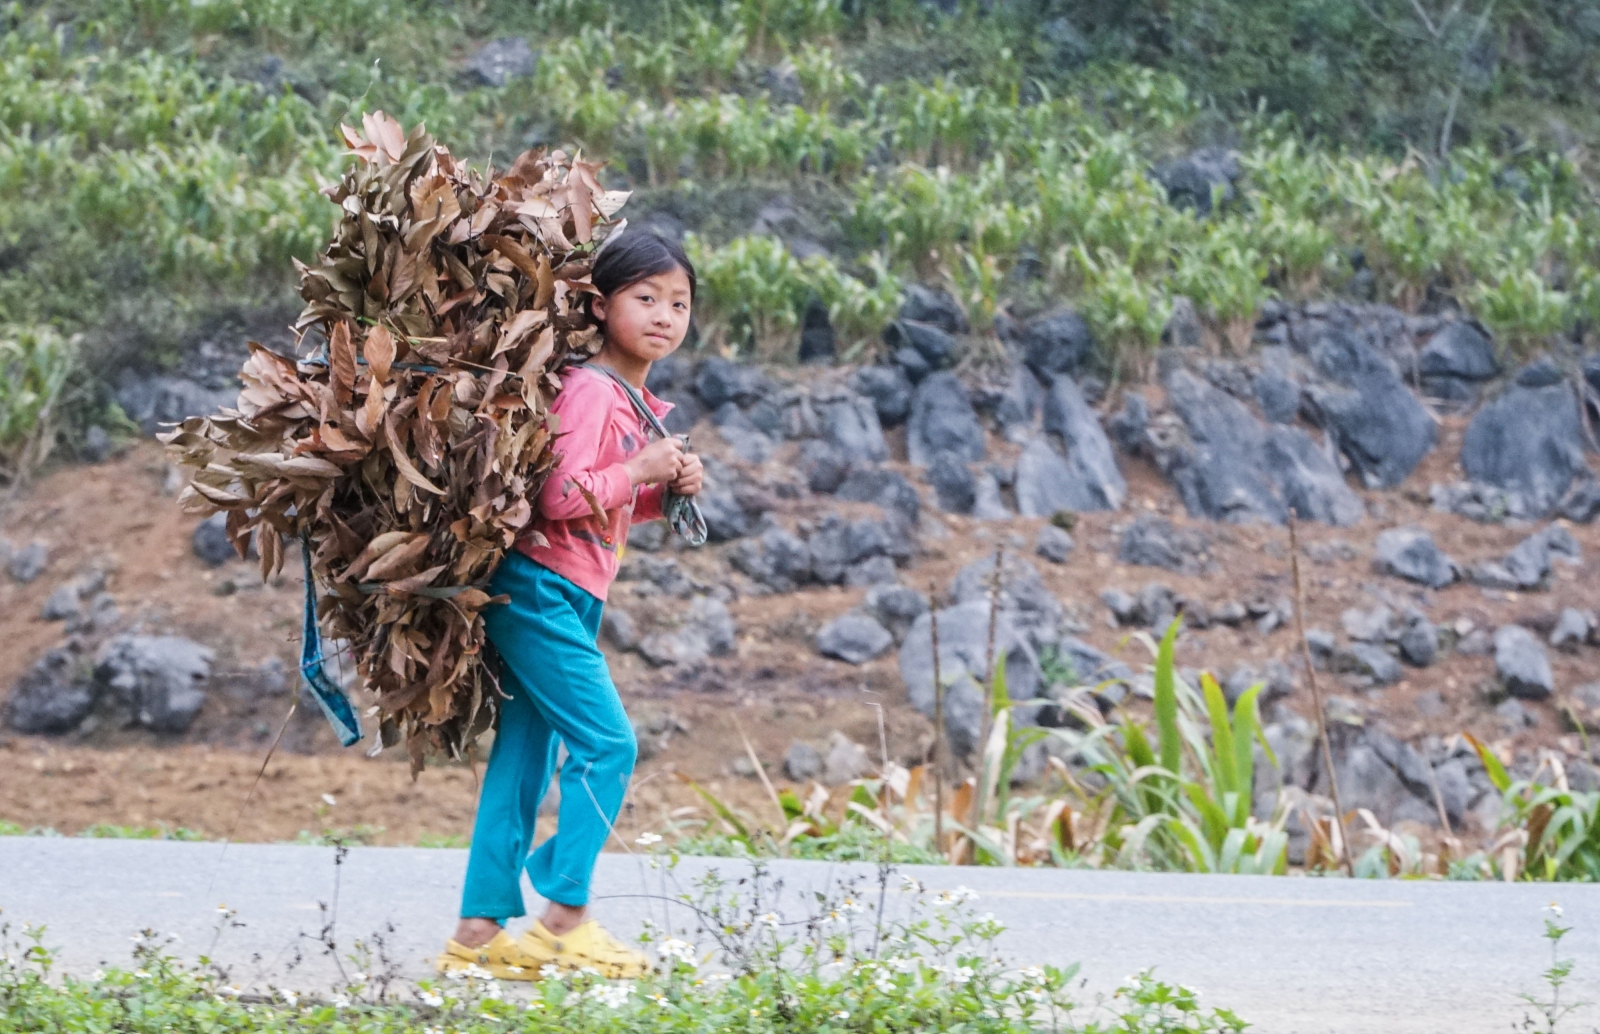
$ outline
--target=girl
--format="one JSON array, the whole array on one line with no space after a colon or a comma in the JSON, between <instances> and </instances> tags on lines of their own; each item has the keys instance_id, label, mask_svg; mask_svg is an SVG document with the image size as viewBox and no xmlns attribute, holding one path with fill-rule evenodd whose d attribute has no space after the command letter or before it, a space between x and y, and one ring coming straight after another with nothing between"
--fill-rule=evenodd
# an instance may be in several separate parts
<instances>
[{"instance_id":1,"label":"girl","mask_svg":"<svg viewBox=\"0 0 1600 1034\"><path fill-rule=\"evenodd\" d=\"M568 971L590 966L611 979L642 975L648 961L604 930L586 910L593 867L622 805L636 757L635 737L596 641L603 605L632 521L660 519L665 485L683 496L700 492L702 463L671 436L653 442L615 374L634 387L658 418L672 409L643 387L652 362L675 352L687 333L695 287L694 270L679 245L654 234L625 233L601 250L590 278L602 296L592 299L591 312L603 327L603 347L588 364L569 368L550 410L559 416L558 461L540 493L537 518L494 575L492 593L510 595L510 604L486 610L486 632L502 659L503 706L480 797L465 882L460 924L436 964L441 972L477 966L505 979L535 979L546 964ZM529 854L541 799L547 790L561 744L565 745L557 832ZM524 867L548 907L530 929L515 939L503 929L506 918L525 915L519 877Z\"/></svg>"}]
</instances>

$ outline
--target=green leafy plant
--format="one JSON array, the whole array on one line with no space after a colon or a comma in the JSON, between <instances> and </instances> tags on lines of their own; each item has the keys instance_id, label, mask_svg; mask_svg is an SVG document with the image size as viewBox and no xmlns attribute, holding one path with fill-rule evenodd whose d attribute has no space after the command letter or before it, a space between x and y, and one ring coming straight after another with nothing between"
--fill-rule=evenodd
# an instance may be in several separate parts
<instances>
[{"instance_id":1,"label":"green leafy plant","mask_svg":"<svg viewBox=\"0 0 1600 1034\"><path fill-rule=\"evenodd\" d=\"M1496 856L1505 879L1591 882L1600 879L1600 793L1571 790L1559 759L1547 755L1532 777L1513 781L1493 749L1469 734L1464 734L1478 755L1493 786L1502 793L1501 833L1491 853ZM1538 779L1547 769L1552 777L1547 785Z\"/></svg>"},{"instance_id":2,"label":"green leafy plant","mask_svg":"<svg viewBox=\"0 0 1600 1034\"><path fill-rule=\"evenodd\" d=\"M1086 843L1078 849L1110 853L1120 866L1194 871L1272 874L1287 871L1287 841L1282 813L1265 822L1252 817L1255 747L1259 745L1269 764L1278 763L1261 731L1255 704L1262 686L1248 688L1230 710L1219 686L1208 674L1202 675L1202 692L1198 695L1175 674L1173 647L1182 619L1175 620L1155 649L1154 693L1155 743L1131 717L1081 734L1058 732L1079 755L1090 761L1089 768L1104 780L1104 789L1095 794L1078 785L1078 805L1091 816L1090 827L1105 830L1098 843Z\"/></svg>"}]
</instances>

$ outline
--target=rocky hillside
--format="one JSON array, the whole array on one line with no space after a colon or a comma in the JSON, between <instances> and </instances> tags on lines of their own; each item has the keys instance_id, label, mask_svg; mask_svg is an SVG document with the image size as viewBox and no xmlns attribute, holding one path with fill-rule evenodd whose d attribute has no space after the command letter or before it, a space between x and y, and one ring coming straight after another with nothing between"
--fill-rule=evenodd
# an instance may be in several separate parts
<instances>
[{"instance_id":1,"label":"rocky hillside","mask_svg":"<svg viewBox=\"0 0 1600 1034\"><path fill-rule=\"evenodd\" d=\"M938 290L912 288L885 335L888 363L767 368L685 353L656 366L650 386L677 407L670 421L707 455L709 546L691 551L650 525L636 531L605 621L606 646L651 754L665 740L674 765L706 777L752 774L730 729L712 730L730 703L746 707L765 763L794 780L848 781L878 752L873 703L889 711L893 755L916 761L931 744L931 610L937 610L951 744L967 753L975 740L996 556L1003 566L995 638L1022 721L1050 726L1076 721L1068 703L1140 712L1151 691L1148 647L1132 635L1181 619L1180 667L1215 672L1231 697L1260 681L1285 780L1312 792L1327 790L1313 757L1310 692L1294 622L1286 516L1299 514L1309 646L1330 702L1346 807L1370 807L1381 821L1488 830L1498 800L1458 733L1471 730L1525 771L1553 750L1575 785L1600 785L1579 728L1600 723L1600 635L1583 571L1600 553L1591 428L1600 364L1542 359L1508 370L1481 325L1365 304L1309 304L1262 311L1248 358L1224 357L1199 327L1174 318L1149 382L1109 386L1086 369L1093 343L1080 317L1066 308L1002 326L998 344L969 335L962 310ZM170 474L150 447L138 446L99 465L61 473L10 503L4 522L4 720L15 734L105 745L194 741L245 748L267 737L291 692L300 589L293 574L262 589L211 521L188 530L170 507ZM160 396L167 418L209 401L207 382L171 380L127 388ZM295 726L291 749L336 750L312 721Z\"/></svg>"}]
</instances>

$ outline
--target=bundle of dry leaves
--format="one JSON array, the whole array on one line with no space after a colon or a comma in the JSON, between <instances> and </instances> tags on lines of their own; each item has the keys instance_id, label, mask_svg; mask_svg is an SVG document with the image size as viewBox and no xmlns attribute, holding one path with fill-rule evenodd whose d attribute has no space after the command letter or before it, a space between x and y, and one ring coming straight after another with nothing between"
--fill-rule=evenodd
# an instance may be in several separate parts
<instances>
[{"instance_id":1,"label":"bundle of dry leaves","mask_svg":"<svg viewBox=\"0 0 1600 1034\"><path fill-rule=\"evenodd\" d=\"M364 134L342 126L355 163L326 193L344 212L332 242L314 266L297 265L306 306L296 325L302 358L291 361L251 341L237 409L189 420L162 439L177 461L198 469L180 501L189 513L227 512L227 532L242 556L254 534L265 579L282 568L286 538L309 543L325 633L348 642L376 710L384 743L406 740L414 771L434 749L456 758L493 721L499 699L494 673L486 663L483 612L489 575L532 517L530 502L552 465L556 421L547 413L563 363L592 353L600 340L583 304L594 250L625 224L610 221L628 194L601 190L594 165L558 152L524 152L504 175L491 179L458 162L419 126L409 134L380 111L364 118Z\"/></svg>"}]
</instances>

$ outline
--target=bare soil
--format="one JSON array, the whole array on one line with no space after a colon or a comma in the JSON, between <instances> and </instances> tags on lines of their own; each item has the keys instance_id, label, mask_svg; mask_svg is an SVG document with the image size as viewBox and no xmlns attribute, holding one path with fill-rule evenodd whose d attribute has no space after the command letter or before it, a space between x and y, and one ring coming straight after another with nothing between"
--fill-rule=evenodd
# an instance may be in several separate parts
<instances>
[{"instance_id":1,"label":"bare soil","mask_svg":"<svg viewBox=\"0 0 1600 1034\"><path fill-rule=\"evenodd\" d=\"M291 704L290 679L273 677L268 661L294 672L302 587L292 559L282 576L263 586L253 564L237 561L209 569L190 549L195 520L178 513L159 446L142 442L102 465L58 469L0 504L0 535L19 545L37 539L50 546L49 568L28 586L0 577L0 695L64 634L60 623L42 621L39 608L53 589L93 565L106 569L127 630L187 635L217 651L211 696L191 731L180 739L153 735L105 709L68 738L0 734L0 819L72 833L97 823L186 827L214 837L280 841L325 829L362 827L376 843L409 843L468 835L477 785L472 765L434 766L414 781L394 751L370 759L359 749L341 750L312 708L294 716L248 807L245 798ZM788 594L742 594L729 605L739 629L738 654L690 671L656 669L634 654L611 653L613 672L629 710L668 730L658 750L641 762L623 832L694 820L698 799L685 776L749 811L773 807L744 762L744 736L780 786L782 754L798 738L823 746L833 730L900 761L919 759L931 742L931 726L907 704L893 652L858 667L819 657L810 642L819 625L858 604L865 590L815 587ZM1091 643L1140 667L1149 662L1148 648L1111 622L1098 596L1107 587L1135 592L1152 581L1210 605L1292 595L1286 530L1190 521L1158 472L1124 457L1131 499L1123 513L1080 514L1068 563L1055 565L1031 555L1039 520L984 522L926 511L918 555L901 580L923 591L943 591L958 570L1003 545L1029 555ZM1365 494L1370 517L1354 529L1301 526L1304 567L1308 625L1336 631L1344 608L1416 602L1441 626L1463 619L1488 629L1513 620L1547 632L1563 606L1591 607L1600 528L1572 526L1586 558L1580 567L1557 566L1549 590L1521 595L1459 584L1433 592L1372 570L1372 541L1383 528L1410 523L1423 527L1462 565L1502 556L1535 528L1479 524L1428 508L1427 485L1456 479L1462 420L1446 419L1439 446L1401 490ZM1558 697L1528 706L1538 719L1532 728L1508 733L1492 711L1493 658L1451 653L1386 690L1352 691L1323 674L1325 692L1354 696L1370 717L1405 737L1473 732L1512 757L1546 747L1586 756L1585 745L1562 725L1560 707L1571 688L1600 679L1600 651L1586 646L1576 655L1551 651ZM1210 539L1210 574L1189 576L1117 562L1118 531L1140 511L1157 511ZM1178 663L1219 673L1277 658L1298 667L1299 643L1289 628L1263 635L1247 625L1185 634ZM673 553L693 576L714 584L731 582L721 546ZM780 505L782 519L802 519L851 506L806 495ZM793 478L791 445L758 474L773 484ZM668 604L635 596L619 582L611 603L631 610ZM1286 707L1312 713L1302 671ZM1436 690L1446 707L1419 712L1416 699ZM696 446L720 452L714 432L702 432Z\"/></svg>"}]
</instances>

